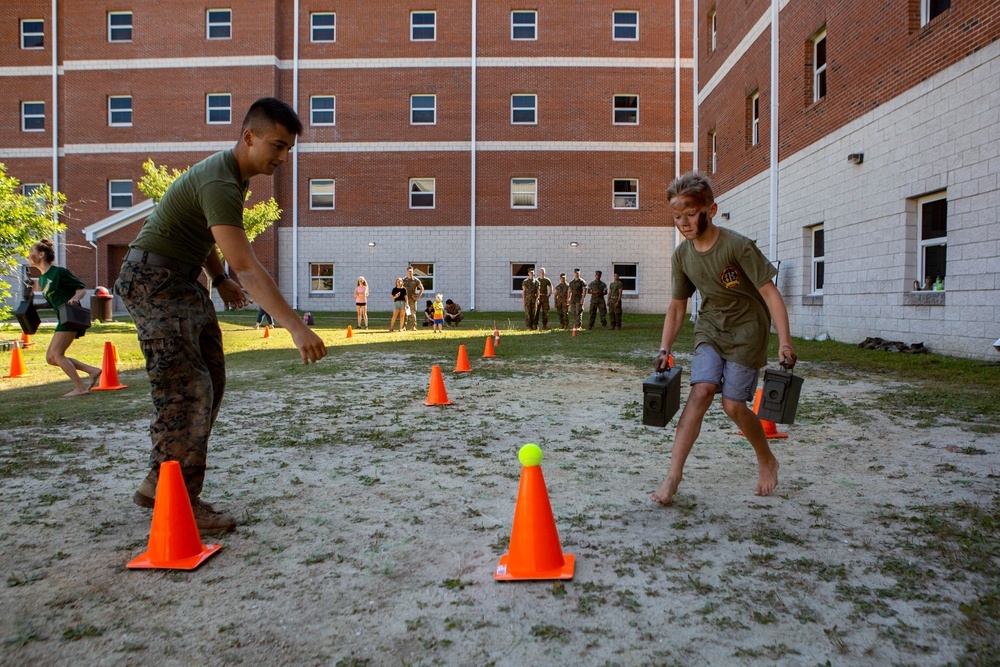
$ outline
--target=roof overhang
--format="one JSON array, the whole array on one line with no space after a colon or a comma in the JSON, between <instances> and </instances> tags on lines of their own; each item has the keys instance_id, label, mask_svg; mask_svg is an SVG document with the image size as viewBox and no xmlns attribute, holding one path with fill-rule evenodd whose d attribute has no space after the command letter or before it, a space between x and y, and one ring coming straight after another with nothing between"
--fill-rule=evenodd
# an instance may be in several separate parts
<instances>
[{"instance_id":1,"label":"roof overhang","mask_svg":"<svg viewBox=\"0 0 1000 667\"><path fill-rule=\"evenodd\" d=\"M120 211L81 230L87 241L92 243L105 236L146 218L156 205L152 199L148 199L129 208Z\"/></svg>"}]
</instances>

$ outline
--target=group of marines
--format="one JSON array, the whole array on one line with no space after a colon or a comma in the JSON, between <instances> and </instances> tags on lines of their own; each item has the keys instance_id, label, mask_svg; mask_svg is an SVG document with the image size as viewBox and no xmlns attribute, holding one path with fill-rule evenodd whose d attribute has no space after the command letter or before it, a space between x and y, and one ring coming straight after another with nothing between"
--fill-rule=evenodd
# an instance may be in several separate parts
<instances>
[{"instance_id":1,"label":"group of marines","mask_svg":"<svg viewBox=\"0 0 1000 667\"><path fill-rule=\"evenodd\" d=\"M607 329L607 320L610 313L611 329L621 329L623 285L616 272L610 286L601 280L602 274L599 270L595 272L595 279L588 284L580 276L580 268L574 269L574 279L567 282L566 273L561 273L557 284L553 286L544 268L540 268L537 280L533 269L528 271L528 277L522 281L522 302L525 313L525 325L528 330L544 329L548 328L548 315L550 308L550 296L554 295L554 304L559 317L561 329L569 329L571 318L573 329L583 329L583 308L586 295L590 294L589 313L589 329L593 329L599 312L602 327Z\"/></svg>"}]
</instances>

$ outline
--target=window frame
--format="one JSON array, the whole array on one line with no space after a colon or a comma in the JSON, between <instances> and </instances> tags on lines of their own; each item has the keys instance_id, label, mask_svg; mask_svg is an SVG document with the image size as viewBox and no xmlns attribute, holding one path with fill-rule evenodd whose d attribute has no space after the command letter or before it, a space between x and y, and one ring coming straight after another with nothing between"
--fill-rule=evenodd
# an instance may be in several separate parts
<instances>
[{"instance_id":1,"label":"window frame","mask_svg":"<svg viewBox=\"0 0 1000 667\"><path fill-rule=\"evenodd\" d=\"M309 179L308 185L309 189L309 210L331 211L336 210L335 199L336 201L336 179L332 178L320 178L318 179ZM329 205L317 205L316 200L320 197L324 198L329 197ZM318 191L315 189L329 184L330 189L329 193Z\"/></svg>"},{"instance_id":2,"label":"window frame","mask_svg":"<svg viewBox=\"0 0 1000 667\"><path fill-rule=\"evenodd\" d=\"M33 195L35 191L44 186L44 183L21 183L21 193L23 197L29 198Z\"/></svg>"},{"instance_id":3,"label":"window frame","mask_svg":"<svg viewBox=\"0 0 1000 667\"><path fill-rule=\"evenodd\" d=\"M410 42L432 42L436 41L437 31L437 14L436 10L414 10L410 12ZM417 24L413 21L417 15L429 15L433 17L433 21L430 25L424 24ZM432 31L432 37L416 37L415 30L426 30L428 29Z\"/></svg>"},{"instance_id":4,"label":"window frame","mask_svg":"<svg viewBox=\"0 0 1000 667\"><path fill-rule=\"evenodd\" d=\"M620 126L638 126L640 123L639 119L640 105L639 94L613 94L613 125ZM635 122L618 121L618 117L619 113L629 113L634 111ZM634 99L635 103L634 110L630 107L624 106L619 106L619 98L629 98Z\"/></svg>"},{"instance_id":5,"label":"window frame","mask_svg":"<svg viewBox=\"0 0 1000 667\"><path fill-rule=\"evenodd\" d=\"M615 210L626 210L630 211L639 209L639 178L621 177L623 178L613 178L612 191L613 191L612 202L612 208ZM634 191L620 191L617 189L620 182L627 182L634 183ZM619 206L617 203L620 197L622 199L632 198L634 205L630 206Z\"/></svg>"},{"instance_id":6,"label":"window frame","mask_svg":"<svg viewBox=\"0 0 1000 667\"><path fill-rule=\"evenodd\" d=\"M510 98L511 120L511 125L538 125L538 95L531 93L512 93ZM515 121L515 113L519 111L522 113L530 108L529 107L519 106L515 106L515 97L530 97L533 101L533 105L530 109L533 116L533 121Z\"/></svg>"},{"instance_id":7,"label":"window frame","mask_svg":"<svg viewBox=\"0 0 1000 667\"><path fill-rule=\"evenodd\" d=\"M713 174L717 173L717 130L714 128L708 132L709 138L709 173Z\"/></svg>"},{"instance_id":8,"label":"window frame","mask_svg":"<svg viewBox=\"0 0 1000 667\"><path fill-rule=\"evenodd\" d=\"M124 210L130 208L134 205L134 182L130 179L109 179L108 184L108 191L109 197L108 202L109 206L109 210ZM128 184L129 191L127 195L128 201L128 205L115 205L115 198L122 198L126 196L124 192L114 192L115 185L121 185L126 183Z\"/></svg>"},{"instance_id":9,"label":"window frame","mask_svg":"<svg viewBox=\"0 0 1000 667\"><path fill-rule=\"evenodd\" d=\"M407 266L413 269L414 277L420 281L424 288L424 293L434 293L435 271L435 262L422 262L409 262Z\"/></svg>"},{"instance_id":10,"label":"window frame","mask_svg":"<svg viewBox=\"0 0 1000 667\"><path fill-rule=\"evenodd\" d=\"M335 262L309 262L310 281L309 290L310 295L336 295L335 278ZM330 289L316 289L315 285L317 281L329 281ZM322 271L324 267L329 267L329 275L324 275L316 270Z\"/></svg>"},{"instance_id":11,"label":"window frame","mask_svg":"<svg viewBox=\"0 0 1000 667\"><path fill-rule=\"evenodd\" d=\"M46 103L44 101L35 100L31 101L21 101L21 128L22 132L45 132L45 121L46 117L45 108ZM27 105L41 105L41 113L34 113L28 114ZM28 119L38 119L41 119L41 127L28 127Z\"/></svg>"},{"instance_id":12,"label":"window frame","mask_svg":"<svg viewBox=\"0 0 1000 667\"><path fill-rule=\"evenodd\" d=\"M510 208L513 210L532 210L538 208L538 177L512 177L510 181ZM525 197L530 195L532 203L529 205L522 205L516 204L516 197ZM533 183L533 189L530 191L523 191L515 192L515 184L528 185Z\"/></svg>"},{"instance_id":13,"label":"window frame","mask_svg":"<svg viewBox=\"0 0 1000 667\"><path fill-rule=\"evenodd\" d=\"M512 296L523 293L523 282L528 276L528 271L537 271L537 262L510 262L511 292ZM519 270L523 271L523 276L519 273L515 273L515 267L519 267Z\"/></svg>"},{"instance_id":14,"label":"window frame","mask_svg":"<svg viewBox=\"0 0 1000 667\"><path fill-rule=\"evenodd\" d=\"M408 199L409 209L414 210L434 210L436 207L436 177L411 177L408 182ZM430 206L414 206L414 196L429 196L431 201ZM414 186L419 182L428 182L432 185L430 190L413 191Z\"/></svg>"},{"instance_id":15,"label":"window frame","mask_svg":"<svg viewBox=\"0 0 1000 667\"><path fill-rule=\"evenodd\" d=\"M20 19L20 44L22 50L45 50L45 23L44 19ZM26 32L26 24L33 24L36 23L41 24L40 32ZM41 39L38 45L29 45L26 43L29 37Z\"/></svg>"},{"instance_id":16,"label":"window frame","mask_svg":"<svg viewBox=\"0 0 1000 667\"><path fill-rule=\"evenodd\" d=\"M623 295L639 295L639 286L638 263L634 262L612 262L612 280L615 273L619 273L619 278L623 284ZM621 271L621 267L630 267L634 267L634 275L624 275ZM631 289L625 288L629 281L633 281L634 287Z\"/></svg>"},{"instance_id":17,"label":"window frame","mask_svg":"<svg viewBox=\"0 0 1000 667\"><path fill-rule=\"evenodd\" d=\"M755 91L749 98L750 104L751 127L750 128L750 145L755 146L759 145L760 141L759 129L760 119L759 91Z\"/></svg>"},{"instance_id":18,"label":"window frame","mask_svg":"<svg viewBox=\"0 0 1000 667\"><path fill-rule=\"evenodd\" d=\"M232 93L207 93L205 98L206 104L206 124L211 125L232 125ZM228 97L228 107L226 108L228 113L228 119L224 121L211 119L212 111L218 111L223 107L211 107L211 97Z\"/></svg>"},{"instance_id":19,"label":"window frame","mask_svg":"<svg viewBox=\"0 0 1000 667\"><path fill-rule=\"evenodd\" d=\"M827 49L827 32L824 27L812 40L813 72L813 103L818 102L826 97L827 83L827 64L828 60ZM823 61L822 65L819 64L820 46L821 42L823 49Z\"/></svg>"},{"instance_id":20,"label":"window frame","mask_svg":"<svg viewBox=\"0 0 1000 667\"><path fill-rule=\"evenodd\" d=\"M612 33L613 41L639 41L639 10L613 10L613 17L612 22L613 28ZM630 14L634 15L635 23L619 23L619 14ZM633 37L618 37L618 27L625 29L634 29L635 33Z\"/></svg>"},{"instance_id":21,"label":"window frame","mask_svg":"<svg viewBox=\"0 0 1000 667\"><path fill-rule=\"evenodd\" d=\"M511 30L510 37L511 41L537 41L538 37L538 10L511 10ZM515 24L515 14L532 14L534 21L530 24ZM516 28L524 29L530 25L532 37L519 37L515 35Z\"/></svg>"},{"instance_id":22,"label":"window frame","mask_svg":"<svg viewBox=\"0 0 1000 667\"><path fill-rule=\"evenodd\" d=\"M708 13L709 41L709 53L713 53L718 49L717 40L717 7L713 7Z\"/></svg>"},{"instance_id":23,"label":"window frame","mask_svg":"<svg viewBox=\"0 0 1000 667\"><path fill-rule=\"evenodd\" d=\"M431 126L436 125L437 115L437 94L425 93L410 94L410 111L409 118L411 126ZM415 105L416 98L430 98L433 103L431 109L423 108L416 108ZM428 122L419 122L415 121L414 116L418 113L429 113L431 114L432 120Z\"/></svg>"},{"instance_id":24,"label":"window frame","mask_svg":"<svg viewBox=\"0 0 1000 667\"><path fill-rule=\"evenodd\" d=\"M312 95L310 98L310 126L316 127L331 126L336 126L336 95ZM317 109L314 105L317 100L325 100L327 99L332 100L333 104L331 109ZM332 114L332 120L329 122L317 122L316 117L316 113L328 113Z\"/></svg>"},{"instance_id":25,"label":"window frame","mask_svg":"<svg viewBox=\"0 0 1000 667\"><path fill-rule=\"evenodd\" d=\"M132 11L107 11L108 25L108 43L128 43L133 41L133 35L134 27ZM129 21L127 27L123 25L114 25L111 18L117 16L129 16ZM128 38L115 38L115 31L122 31L127 29L128 33Z\"/></svg>"},{"instance_id":26,"label":"window frame","mask_svg":"<svg viewBox=\"0 0 1000 667\"><path fill-rule=\"evenodd\" d=\"M948 2L948 6L942 8L935 14L931 16L932 9L931 4L932 0L920 0L920 24L922 28L930 22L951 8L951 4L950 0Z\"/></svg>"},{"instance_id":27,"label":"window frame","mask_svg":"<svg viewBox=\"0 0 1000 667\"><path fill-rule=\"evenodd\" d=\"M336 12L310 12L310 43L336 43ZM321 16L325 17L330 16L334 19L331 26L322 25L318 27L315 23L315 18ZM317 39L316 35L317 31L332 31L332 39Z\"/></svg>"},{"instance_id":28,"label":"window frame","mask_svg":"<svg viewBox=\"0 0 1000 667\"><path fill-rule=\"evenodd\" d=\"M233 13L232 8L215 7L206 9L206 40L231 40L233 29ZM228 21L224 22L219 21L213 22L211 14L215 12L228 12ZM223 26L227 28L227 34L224 36L212 36L212 28L218 28Z\"/></svg>"},{"instance_id":29,"label":"window frame","mask_svg":"<svg viewBox=\"0 0 1000 667\"><path fill-rule=\"evenodd\" d=\"M947 225L948 221L947 210L947 191L943 190L917 198L917 236L917 275L925 281L929 277L935 277L926 275L927 271L926 253L928 248L935 247L943 247L945 252L943 274L939 276L944 280L947 276L947 250L948 242ZM924 205L939 201L945 201L945 235L928 239L924 239Z\"/></svg>"},{"instance_id":30,"label":"window frame","mask_svg":"<svg viewBox=\"0 0 1000 667\"><path fill-rule=\"evenodd\" d=\"M824 294L825 278L825 225L822 223L808 228L810 243L810 291L809 296L820 296ZM820 243L822 247L822 254L817 254L817 234L821 235L820 239Z\"/></svg>"},{"instance_id":31,"label":"window frame","mask_svg":"<svg viewBox=\"0 0 1000 667\"><path fill-rule=\"evenodd\" d=\"M134 109L131 95L108 95L108 127L133 127ZM123 114L127 111L121 108L115 110L112 105L112 100L120 100L126 98L129 102L127 110L128 118L127 122L119 121L114 120L116 114Z\"/></svg>"}]
</instances>

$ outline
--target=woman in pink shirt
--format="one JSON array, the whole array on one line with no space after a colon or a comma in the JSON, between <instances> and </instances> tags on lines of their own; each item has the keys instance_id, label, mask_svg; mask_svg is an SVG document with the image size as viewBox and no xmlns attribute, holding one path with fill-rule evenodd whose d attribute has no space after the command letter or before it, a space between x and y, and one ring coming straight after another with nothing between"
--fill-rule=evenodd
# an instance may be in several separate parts
<instances>
[{"instance_id":1,"label":"woman in pink shirt","mask_svg":"<svg viewBox=\"0 0 1000 667\"><path fill-rule=\"evenodd\" d=\"M364 329L368 330L367 298L369 294L368 289L368 284L363 276L359 276L355 293L355 298L359 330L362 326L362 319L364 324Z\"/></svg>"}]
</instances>

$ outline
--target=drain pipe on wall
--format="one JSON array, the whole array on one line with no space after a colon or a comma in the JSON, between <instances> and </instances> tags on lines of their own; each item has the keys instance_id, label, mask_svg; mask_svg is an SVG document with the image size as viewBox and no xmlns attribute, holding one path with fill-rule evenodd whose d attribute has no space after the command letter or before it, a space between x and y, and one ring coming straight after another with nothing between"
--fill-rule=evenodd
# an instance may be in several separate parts
<instances>
[{"instance_id":1,"label":"drain pipe on wall","mask_svg":"<svg viewBox=\"0 0 1000 667\"><path fill-rule=\"evenodd\" d=\"M476 110L477 92L477 0L472 0L471 59L471 102L470 171L470 310L475 312L476 304L476 194L477 147L476 143L477 133L476 129L477 117Z\"/></svg>"},{"instance_id":2,"label":"drain pipe on wall","mask_svg":"<svg viewBox=\"0 0 1000 667\"><path fill-rule=\"evenodd\" d=\"M299 273L298 251L299 247L298 226L298 196L299 166L298 157L299 151L297 147L292 154L292 258L292 303L293 309L299 309L299 300L298 279ZM295 0L294 9L293 67L293 108L298 115L299 101L299 42L300 20L300 0Z\"/></svg>"},{"instance_id":3,"label":"drain pipe on wall","mask_svg":"<svg viewBox=\"0 0 1000 667\"><path fill-rule=\"evenodd\" d=\"M52 106L53 110L52 133L52 186L53 194L57 194L59 187L59 156L58 152L59 120L58 73L58 0L52 0L51 6L52 14ZM56 234L56 255L58 264L65 266L66 262L66 253L65 248L66 232ZM53 221L59 223L58 213L53 213Z\"/></svg>"},{"instance_id":4,"label":"drain pipe on wall","mask_svg":"<svg viewBox=\"0 0 1000 667\"><path fill-rule=\"evenodd\" d=\"M769 217L769 258L773 264L777 259L778 221L778 140L779 48L779 32L780 0L771 0L771 61L770 86L771 90L770 115L770 183L769 204L770 208Z\"/></svg>"}]
</instances>

